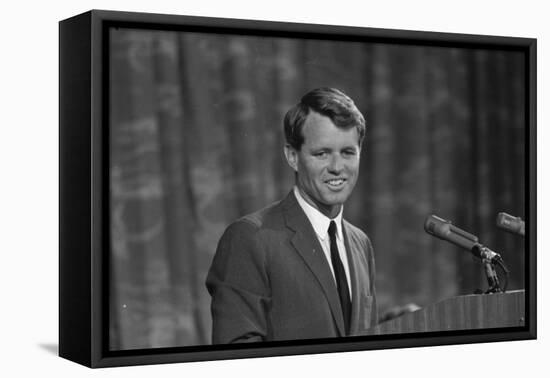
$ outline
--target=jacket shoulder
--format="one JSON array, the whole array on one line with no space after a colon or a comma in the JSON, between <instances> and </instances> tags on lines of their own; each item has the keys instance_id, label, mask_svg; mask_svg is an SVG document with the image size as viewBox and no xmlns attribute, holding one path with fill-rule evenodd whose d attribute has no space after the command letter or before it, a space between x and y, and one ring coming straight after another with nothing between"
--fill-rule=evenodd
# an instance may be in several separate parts
<instances>
[{"instance_id":1,"label":"jacket shoulder","mask_svg":"<svg viewBox=\"0 0 550 378\"><path fill-rule=\"evenodd\" d=\"M269 224L278 223L277 219L283 217L278 215L280 212L278 202L252 213L244 216L234 221L227 227L219 240L215 255L212 263L210 276L226 277L229 272L242 272L245 270L253 271L259 269L264 272L268 264L268 250L266 247L265 234L269 233L269 229L274 227Z\"/></svg>"},{"instance_id":2,"label":"jacket shoulder","mask_svg":"<svg viewBox=\"0 0 550 378\"><path fill-rule=\"evenodd\" d=\"M369 245L371 244L369 238L366 233L357 227L345 220L344 219L344 223L347 234L348 232L348 237L356 241L360 241L361 243L365 243Z\"/></svg>"},{"instance_id":3,"label":"jacket shoulder","mask_svg":"<svg viewBox=\"0 0 550 378\"><path fill-rule=\"evenodd\" d=\"M258 231L259 230L268 227L270 228L283 223L282 201L277 201L255 212L245 215L231 223L228 228L229 229L239 228L240 229L244 228Z\"/></svg>"}]
</instances>

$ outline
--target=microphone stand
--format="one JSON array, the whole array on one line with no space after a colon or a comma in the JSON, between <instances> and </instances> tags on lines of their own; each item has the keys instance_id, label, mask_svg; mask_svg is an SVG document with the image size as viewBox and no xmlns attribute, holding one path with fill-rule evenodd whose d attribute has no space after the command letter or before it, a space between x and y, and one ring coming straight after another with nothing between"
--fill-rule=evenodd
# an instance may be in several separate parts
<instances>
[{"instance_id":1,"label":"microphone stand","mask_svg":"<svg viewBox=\"0 0 550 378\"><path fill-rule=\"evenodd\" d=\"M507 284L507 279L509 271L505 266L503 262L502 257L498 254L491 251L487 248L479 245L479 255L482 261L489 286L489 288L484 294L501 293L505 291ZM505 273L506 277L506 283L503 290L500 286L499 279L495 267L495 263L499 265Z\"/></svg>"},{"instance_id":2,"label":"microphone stand","mask_svg":"<svg viewBox=\"0 0 550 378\"><path fill-rule=\"evenodd\" d=\"M490 259L483 258L482 261L486 275L489 286L489 289L484 294L498 293L503 292L500 286L497 273L493 263Z\"/></svg>"}]
</instances>

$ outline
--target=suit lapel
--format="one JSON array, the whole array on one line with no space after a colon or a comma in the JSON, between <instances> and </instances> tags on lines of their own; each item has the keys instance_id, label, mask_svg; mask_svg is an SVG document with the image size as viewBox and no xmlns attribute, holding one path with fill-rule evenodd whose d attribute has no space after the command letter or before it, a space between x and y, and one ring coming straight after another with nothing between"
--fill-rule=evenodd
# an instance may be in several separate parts
<instances>
[{"instance_id":1,"label":"suit lapel","mask_svg":"<svg viewBox=\"0 0 550 378\"><path fill-rule=\"evenodd\" d=\"M285 219L287 226L295 232L290 241L318 281L329 304L331 311L339 332L341 336L345 335L343 316L335 282L329 266L317 237L309 221L297 201L292 191L285 200L283 206Z\"/></svg>"},{"instance_id":2,"label":"suit lapel","mask_svg":"<svg viewBox=\"0 0 550 378\"><path fill-rule=\"evenodd\" d=\"M345 221L343 221L343 229L344 239L348 261L350 275L351 287L352 305L350 325L350 334L352 335L356 333L359 325L360 301L360 285L359 276L355 268L361 265L358 260L359 256L357 256L358 250L356 244L350 242L349 231Z\"/></svg>"}]
</instances>

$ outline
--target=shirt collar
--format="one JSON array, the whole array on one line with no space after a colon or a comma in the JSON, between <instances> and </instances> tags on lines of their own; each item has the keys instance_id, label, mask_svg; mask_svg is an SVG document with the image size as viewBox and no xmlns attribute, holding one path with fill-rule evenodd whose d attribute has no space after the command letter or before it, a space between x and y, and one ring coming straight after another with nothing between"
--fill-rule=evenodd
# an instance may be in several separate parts
<instances>
[{"instance_id":1,"label":"shirt collar","mask_svg":"<svg viewBox=\"0 0 550 378\"><path fill-rule=\"evenodd\" d=\"M326 216L307 202L303 197L300 192L297 186L293 186L294 194L299 204L305 213L307 217L312 225L315 232L320 239L323 240L328 237L328 228L331 220L335 221L337 228L337 238L343 241L342 228L342 221L343 205L341 208L337 216L332 219Z\"/></svg>"}]
</instances>

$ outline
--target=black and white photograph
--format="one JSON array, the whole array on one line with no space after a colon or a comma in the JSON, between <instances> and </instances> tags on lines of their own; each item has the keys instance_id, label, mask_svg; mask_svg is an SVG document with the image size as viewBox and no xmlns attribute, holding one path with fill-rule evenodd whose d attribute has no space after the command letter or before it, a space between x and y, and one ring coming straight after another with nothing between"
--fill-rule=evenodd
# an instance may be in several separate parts
<instances>
[{"instance_id":1,"label":"black and white photograph","mask_svg":"<svg viewBox=\"0 0 550 378\"><path fill-rule=\"evenodd\" d=\"M256 4L249 1L180 3L168 0L155 2L100 1L69 5L13 6L12 16L33 10L27 24L10 17L2 27L5 52L6 126L3 131L5 209L6 255L2 278L6 302L3 321L7 338L2 348L7 375L60 374L70 376L252 376L364 374L447 376L481 375L516 376L543 369L545 342L545 162L544 94L547 89L544 11L528 0L525 4L441 4L426 0L413 4L401 1L378 4L287 2Z\"/></svg>"},{"instance_id":2,"label":"black and white photograph","mask_svg":"<svg viewBox=\"0 0 550 378\"><path fill-rule=\"evenodd\" d=\"M526 55L521 49L423 45L419 43L363 42L343 39L265 36L110 27L109 33L109 138L110 198L109 349L120 350L227 343L319 339L393 332L384 322L424 308L409 326L392 324L406 331L438 331L526 325L524 304L526 247L524 221L528 206L526 101L528 93ZM504 311L490 319L480 316L483 311ZM499 213L506 213L504 222L496 223Z\"/></svg>"}]
</instances>

